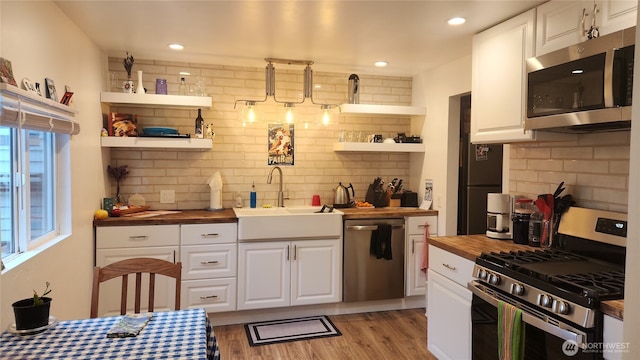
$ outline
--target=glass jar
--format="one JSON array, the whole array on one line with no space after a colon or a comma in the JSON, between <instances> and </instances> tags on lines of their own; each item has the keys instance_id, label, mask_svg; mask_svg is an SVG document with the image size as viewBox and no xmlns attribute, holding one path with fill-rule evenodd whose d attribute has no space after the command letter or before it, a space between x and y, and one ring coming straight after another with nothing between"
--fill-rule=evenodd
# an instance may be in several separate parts
<instances>
[{"instance_id":1,"label":"glass jar","mask_svg":"<svg viewBox=\"0 0 640 360\"><path fill-rule=\"evenodd\" d=\"M528 242L529 246L536 247L541 247L541 240L542 236L544 215L536 206L534 211L530 216L528 232Z\"/></svg>"},{"instance_id":2,"label":"glass jar","mask_svg":"<svg viewBox=\"0 0 640 360\"><path fill-rule=\"evenodd\" d=\"M514 207L514 211L512 215L513 229L513 242L519 244L527 245L529 242L529 224L531 216L534 211L533 199L522 198L521 199L517 199Z\"/></svg>"}]
</instances>

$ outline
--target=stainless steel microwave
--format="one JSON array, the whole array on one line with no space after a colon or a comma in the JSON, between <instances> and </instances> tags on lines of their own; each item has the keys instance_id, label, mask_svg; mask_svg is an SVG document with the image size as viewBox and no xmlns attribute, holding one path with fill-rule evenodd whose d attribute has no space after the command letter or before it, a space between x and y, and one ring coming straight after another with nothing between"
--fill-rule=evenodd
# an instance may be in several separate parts
<instances>
[{"instance_id":1,"label":"stainless steel microwave","mask_svg":"<svg viewBox=\"0 0 640 360\"><path fill-rule=\"evenodd\" d=\"M632 27L543 55L527 59L526 100L526 118L524 122L524 129L541 129L568 132L604 131L630 128L632 97L635 39L636 27Z\"/></svg>"}]
</instances>

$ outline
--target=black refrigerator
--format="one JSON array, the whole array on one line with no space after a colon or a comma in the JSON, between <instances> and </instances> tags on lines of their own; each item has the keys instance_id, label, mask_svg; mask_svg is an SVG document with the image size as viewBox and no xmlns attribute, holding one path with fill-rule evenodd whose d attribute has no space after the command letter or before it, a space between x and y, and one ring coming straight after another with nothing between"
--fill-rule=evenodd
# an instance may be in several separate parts
<instances>
[{"instance_id":1,"label":"black refrigerator","mask_svg":"<svg viewBox=\"0 0 640 360\"><path fill-rule=\"evenodd\" d=\"M469 137L466 133L461 139L460 151L458 213L458 235L486 234L486 221L487 193L502 193L502 176L503 144L470 144Z\"/></svg>"}]
</instances>

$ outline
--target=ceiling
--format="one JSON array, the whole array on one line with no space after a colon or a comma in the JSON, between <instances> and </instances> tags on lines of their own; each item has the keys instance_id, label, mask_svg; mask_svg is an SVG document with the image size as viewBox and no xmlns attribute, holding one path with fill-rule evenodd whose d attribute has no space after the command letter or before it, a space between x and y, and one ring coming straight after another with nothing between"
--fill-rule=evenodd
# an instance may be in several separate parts
<instances>
[{"instance_id":1,"label":"ceiling","mask_svg":"<svg viewBox=\"0 0 640 360\"><path fill-rule=\"evenodd\" d=\"M434 1L430 0L415 1L327 0L323 1L303 0L294 1L142 0L133 1L99 0L53 0L63 12L73 21L109 56L124 57L126 50L136 58L257 67L264 67L266 57L314 61L313 70L363 73L396 76L411 76L470 53L472 35L535 6L545 1L511 0ZM468 20L464 25L453 27L445 23L452 16L463 16ZM167 48L170 43L184 44L184 51L175 51ZM378 60L389 61L386 68L374 68L373 63Z\"/></svg>"}]
</instances>

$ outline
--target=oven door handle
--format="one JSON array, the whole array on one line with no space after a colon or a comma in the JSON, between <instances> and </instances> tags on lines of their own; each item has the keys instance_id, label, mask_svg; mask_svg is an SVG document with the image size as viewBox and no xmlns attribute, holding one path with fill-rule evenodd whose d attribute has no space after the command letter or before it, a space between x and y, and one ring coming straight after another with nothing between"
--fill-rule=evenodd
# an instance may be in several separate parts
<instances>
[{"instance_id":1,"label":"oven door handle","mask_svg":"<svg viewBox=\"0 0 640 360\"><path fill-rule=\"evenodd\" d=\"M532 315L523 309L521 304L511 299L507 300L506 298L502 300L518 308L522 311L522 319L525 323L535 327L545 332L553 335L564 340L569 340L575 342L577 346L583 349L587 348L586 339L586 334L567 325L569 329L565 329L548 323L536 316ZM499 300L486 292L477 285L479 285L476 281L468 282L468 288L472 293L493 306L497 308L498 306Z\"/></svg>"}]
</instances>

